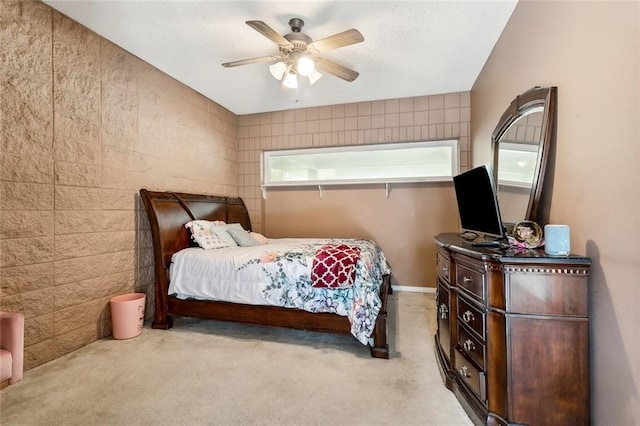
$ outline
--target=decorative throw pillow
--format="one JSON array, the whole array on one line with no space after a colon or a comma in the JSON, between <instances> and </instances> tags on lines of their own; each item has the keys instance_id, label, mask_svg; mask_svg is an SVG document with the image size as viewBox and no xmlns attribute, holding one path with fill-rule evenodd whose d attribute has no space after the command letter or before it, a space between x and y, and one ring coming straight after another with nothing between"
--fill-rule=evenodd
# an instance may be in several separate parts
<instances>
[{"instance_id":1,"label":"decorative throw pillow","mask_svg":"<svg viewBox=\"0 0 640 426\"><path fill-rule=\"evenodd\" d=\"M238 246L237 242L233 238L227 231L230 229L234 229L243 230L242 226L238 223L229 224L223 223L224 224L212 225L210 227L211 231L224 241L230 246L233 247Z\"/></svg>"},{"instance_id":2,"label":"decorative throw pillow","mask_svg":"<svg viewBox=\"0 0 640 426\"><path fill-rule=\"evenodd\" d=\"M352 246L345 244L333 244L329 243L324 245L317 250L313 259L311 278L313 287L318 288L348 288L353 286L356 274L356 265L360 255L361 249L356 246Z\"/></svg>"},{"instance_id":3,"label":"decorative throw pillow","mask_svg":"<svg viewBox=\"0 0 640 426\"><path fill-rule=\"evenodd\" d=\"M260 245L260 243L251 236L245 229L230 228L226 230L231 236L237 244L238 246L243 247L248 247Z\"/></svg>"},{"instance_id":4,"label":"decorative throw pillow","mask_svg":"<svg viewBox=\"0 0 640 426\"><path fill-rule=\"evenodd\" d=\"M229 243L222 239L216 234L211 231L210 221L196 220L186 223L185 227L191 231L192 238L197 242L200 247L206 250L229 247Z\"/></svg>"},{"instance_id":5,"label":"decorative throw pillow","mask_svg":"<svg viewBox=\"0 0 640 426\"><path fill-rule=\"evenodd\" d=\"M213 221L207 220L193 220L187 223L192 224L196 223L205 226L209 226L216 225L214 226L226 225L226 222L218 220Z\"/></svg>"},{"instance_id":6,"label":"decorative throw pillow","mask_svg":"<svg viewBox=\"0 0 640 426\"><path fill-rule=\"evenodd\" d=\"M266 237L259 233L254 232L250 232L250 235L257 241L262 245L267 244L268 240Z\"/></svg>"}]
</instances>

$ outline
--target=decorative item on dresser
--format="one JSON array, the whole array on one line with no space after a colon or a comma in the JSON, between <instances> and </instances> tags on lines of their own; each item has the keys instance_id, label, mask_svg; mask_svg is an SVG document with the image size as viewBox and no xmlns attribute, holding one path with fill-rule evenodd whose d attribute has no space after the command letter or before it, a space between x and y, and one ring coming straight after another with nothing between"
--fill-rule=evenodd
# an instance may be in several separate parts
<instances>
[{"instance_id":1,"label":"decorative item on dresser","mask_svg":"<svg viewBox=\"0 0 640 426\"><path fill-rule=\"evenodd\" d=\"M475 424L586 425L590 424L589 333L588 279L590 267L590 258L572 255L561 257L546 255L543 250L476 248L456 234L441 234L435 237L437 248L437 292L438 316L435 340L436 353L441 373L447 387L452 390Z\"/></svg>"}]
</instances>

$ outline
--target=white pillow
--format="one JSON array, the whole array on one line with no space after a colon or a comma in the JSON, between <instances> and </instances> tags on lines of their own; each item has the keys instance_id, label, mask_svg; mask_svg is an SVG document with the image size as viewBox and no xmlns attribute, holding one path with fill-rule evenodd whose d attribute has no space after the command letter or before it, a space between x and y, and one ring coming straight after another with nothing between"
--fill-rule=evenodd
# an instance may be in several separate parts
<instances>
[{"instance_id":1,"label":"white pillow","mask_svg":"<svg viewBox=\"0 0 640 426\"><path fill-rule=\"evenodd\" d=\"M243 230L242 226L239 223L229 224L223 222L219 224L211 224L209 227L212 233L218 236L221 240L226 242L228 246L233 247L238 246L238 245L231 235L226 231L229 229L236 229Z\"/></svg>"},{"instance_id":2,"label":"white pillow","mask_svg":"<svg viewBox=\"0 0 640 426\"><path fill-rule=\"evenodd\" d=\"M191 236L198 244L202 248L206 250L224 248L231 245L216 233L211 230L213 222L204 220L195 220L187 223L184 227L191 231ZM234 247L236 245L234 241L233 243Z\"/></svg>"},{"instance_id":3,"label":"white pillow","mask_svg":"<svg viewBox=\"0 0 640 426\"><path fill-rule=\"evenodd\" d=\"M195 224L207 227L214 225L223 225L227 224L223 221L219 221L199 220L193 220L184 225L186 226L185 227L190 229L191 226Z\"/></svg>"}]
</instances>

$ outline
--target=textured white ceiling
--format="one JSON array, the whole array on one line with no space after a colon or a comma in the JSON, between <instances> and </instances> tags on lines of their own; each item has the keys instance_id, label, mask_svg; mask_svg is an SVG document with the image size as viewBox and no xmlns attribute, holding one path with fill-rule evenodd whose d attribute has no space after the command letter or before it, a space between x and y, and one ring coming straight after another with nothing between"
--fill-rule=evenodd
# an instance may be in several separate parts
<instances>
[{"instance_id":1,"label":"textured white ceiling","mask_svg":"<svg viewBox=\"0 0 640 426\"><path fill-rule=\"evenodd\" d=\"M300 0L294 2L274 1L196 1L174 0L170 1L44 0L49 5L237 114L243 114L306 107L436 94L470 90L516 5L517 0L483 1L337 1L324 2ZM275 44L245 24L246 20L262 20L281 34L289 33L288 21L292 16L305 20L304 33L316 40L353 27L364 35L365 42L323 53L326 58L357 70L361 75L350 83L327 74L313 86L303 85L298 90L285 89L270 75L267 62L226 69L220 63L279 53Z\"/></svg>"}]
</instances>

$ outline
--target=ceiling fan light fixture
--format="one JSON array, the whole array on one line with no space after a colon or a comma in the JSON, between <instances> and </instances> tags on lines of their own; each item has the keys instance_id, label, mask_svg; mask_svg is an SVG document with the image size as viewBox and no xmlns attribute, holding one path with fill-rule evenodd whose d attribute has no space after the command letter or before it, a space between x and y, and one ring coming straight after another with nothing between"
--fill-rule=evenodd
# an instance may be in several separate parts
<instances>
[{"instance_id":1,"label":"ceiling fan light fixture","mask_svg":"<svg viewBox=\"0 0 640 426\"><path fill-rule=\"evenodd\" d=\"M298 87L298 82L296 73L292 70L286 75L286 76L283 81L282 85L288 88L293 89L294 89Z\"/></svg>"},{"instance_id":2,"label":"ceiling fan light fixture","mask_svg":"<svg viewBox=\"0 0 640 426\"><path fill-rule=\"evenodd\" d=\"M308 77L310 84L311 85L312 85L320 79L323 75L316 70L315 69L306 77Z\"/></svg>"},{"instance_id":3,"label":"ceiling fan light fixture","mask_svg":"<svg viewBox=\"0 0 640 426\"><path fill-rule=\"evenodd\" d=\"M303 56L298 59L297 64L297 71L300 75L304 76L308 76L312 74L315 70L315 65L314 61L310 58L306 56Z\"/></svg>"},{"instance_id":4,"label":"ceiling fan light fixture","mask_svg":"<svg viewBox=\"0 0 640 426\"><path fill-rule=\"evenodd\" d=\"M271 75L277 80L282 80L286 71L287 71L287 65L283 62L277 62L277 63L270 65L269 68Z\"/></svg>"}]
</instances>

